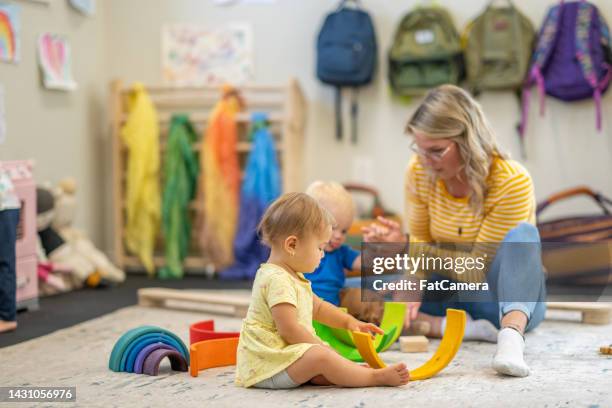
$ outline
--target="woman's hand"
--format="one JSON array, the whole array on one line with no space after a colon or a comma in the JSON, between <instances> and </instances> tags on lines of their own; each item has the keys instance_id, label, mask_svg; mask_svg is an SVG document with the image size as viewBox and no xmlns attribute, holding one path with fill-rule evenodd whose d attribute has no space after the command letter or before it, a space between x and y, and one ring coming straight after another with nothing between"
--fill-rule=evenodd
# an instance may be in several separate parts
<instances>
[{"instance_id":1,"label":"woman's hand","mask_svg":"<svg viewBox=\"0 0 612 408\"><path fill-rule=\"evenodd\" d=\"M392 220L379 216L377 219L378 223L372 223L370 226L362 228L363 237L365 242L406 242L406 236L402 233L400 224Z\"/></svg>"},{"instance_id":2,"label":"woman's hand","mask_svg":"<svg viewBox=\"0 0 612 408\"><path fill-rule=\"evenodd\" d=\"M346 328L350 331L356 331L360 332L369 333L373 336L376 334L384 335L384 331L379 327L371 323L367 323L353 318L348 323Z\"/></svg>"}]
</instances>

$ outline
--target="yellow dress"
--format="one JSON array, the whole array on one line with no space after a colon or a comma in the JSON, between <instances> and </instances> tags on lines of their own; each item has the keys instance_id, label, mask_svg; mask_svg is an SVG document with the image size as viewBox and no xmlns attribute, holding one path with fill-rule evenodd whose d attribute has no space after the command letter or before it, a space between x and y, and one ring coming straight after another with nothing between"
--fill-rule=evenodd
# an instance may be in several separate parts
<instances>
[{"instance_id":1,"label":"yellow dress","mask_svg":"<svg viewBox=\"0 0 612 408\"><path fill-rule=\"evenodd\" d=\"M271 312L271 307L281 303L289 303L296 306L298 315L298 321L316 337L312 323L313 301L313 294L310 283L301 273L298 280L280 266L268 263L261 265L255 278L250 306L246 317L243 321L237 352L236 384L245 387L249 387L284 370L302 356L308 349L315 345L309 343L287 344L278 333Z\"/></svg>"}]
</instances>

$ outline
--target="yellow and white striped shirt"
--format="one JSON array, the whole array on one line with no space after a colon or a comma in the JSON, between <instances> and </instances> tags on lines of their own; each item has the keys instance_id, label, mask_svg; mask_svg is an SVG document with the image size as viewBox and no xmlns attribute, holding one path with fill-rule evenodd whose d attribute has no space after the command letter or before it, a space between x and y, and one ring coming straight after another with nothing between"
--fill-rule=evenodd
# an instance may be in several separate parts
<instances>
[{"instance_id":1,"label":"yellow and white striped shirt","mask_svg":"<svg viewBox=\"0 0 612 408\"><path fill-rule=\"evenodd\" d=\"M461 251L444 249L444 245L427 245L427 243L435 244L452 243L458 244L491 243L500 243L508 232L522 222L535 223L535 214L536 204L532 180L526 169L516 161L503 159L498 156L494 157L487 180L488 190L481 215L476 213L469 204L469 197L458 198L451 195L447 190L443 181L432 179L418 157L414 155L408 166L405 179L406 205L406 221L411 243L418 243L419 252L423 252L423 248L427 248L427 255L440 257L477 256L476 249ZM460 276L451 276L462 281L479 282L485 277L481 274L468 272ZM492 261L495 253L483 248L492 248L482 244L481 251L487 253L488 261Z\"/></svg>"}]
</instances>

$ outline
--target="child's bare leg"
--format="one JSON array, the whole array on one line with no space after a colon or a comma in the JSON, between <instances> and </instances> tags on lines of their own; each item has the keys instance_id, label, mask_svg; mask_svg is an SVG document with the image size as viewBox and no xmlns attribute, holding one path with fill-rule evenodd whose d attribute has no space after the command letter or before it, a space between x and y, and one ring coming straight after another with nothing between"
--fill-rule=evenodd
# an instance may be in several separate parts
<instances>
[{"instance_id":1,"label":"child's bare leg","mask_svg":"<svg viewBox=\"0 0 612 408\"><path fill-rule=\"evenodd\" d=\"M322 375L318 375L312 378L311 378L309 382L314 385L326 386L333 385L335 385L333 383L328 380Z\"/></svg>"},{"instance_id":2,"label":"child's bare leg","mask_svg":"<svg viewBox=\"0 0 612 408\"><path fill-rule=\"evenodd\" d=\"M318 375L310 379L309 383L315 385L319 385L324 386L335 385L322 375ZM366 363L359 363L359 365L365 367L369 368L369 365Z\"/></svg>"},{"instance_id":3,"label":"child's bare leg","mask_svg":"<svg viewBox=\"0 0 612 408\"><path fill-rule=\"evenodd\" d=\"M396 364L382 369L374 369L361 366L346 359L333 351L321 346L313 346L297 361L287 368L287 372L293 381L300 384L305 383L314 378L321 375L332 384L349 387L361 387L382 385L395 386L406 384L409 380L409 372L403 363Z\"/></svg>"}]
</instances>

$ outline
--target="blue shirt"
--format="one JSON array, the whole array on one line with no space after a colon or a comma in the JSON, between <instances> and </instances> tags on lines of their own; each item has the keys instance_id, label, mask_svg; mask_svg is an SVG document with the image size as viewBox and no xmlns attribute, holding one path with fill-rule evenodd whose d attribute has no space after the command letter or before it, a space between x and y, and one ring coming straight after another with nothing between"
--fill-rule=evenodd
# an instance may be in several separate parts
<instances>
[{"instance_id":1,"label":"blue shirt","mask_svg":"<svg viewBox=\"0 0 612 408\"><path fill-rule=\"evenodd\" d=\"M326 252L320 263L319 267L313 272L304 274L305 277L311 281L313 292L321 298L337 306L340 304L339 292L344 287L345 279L345 274L344 269L351 269L354 261L360 253L347 245L343 245L332 252Z\"/></svg>"}]
</instances>

